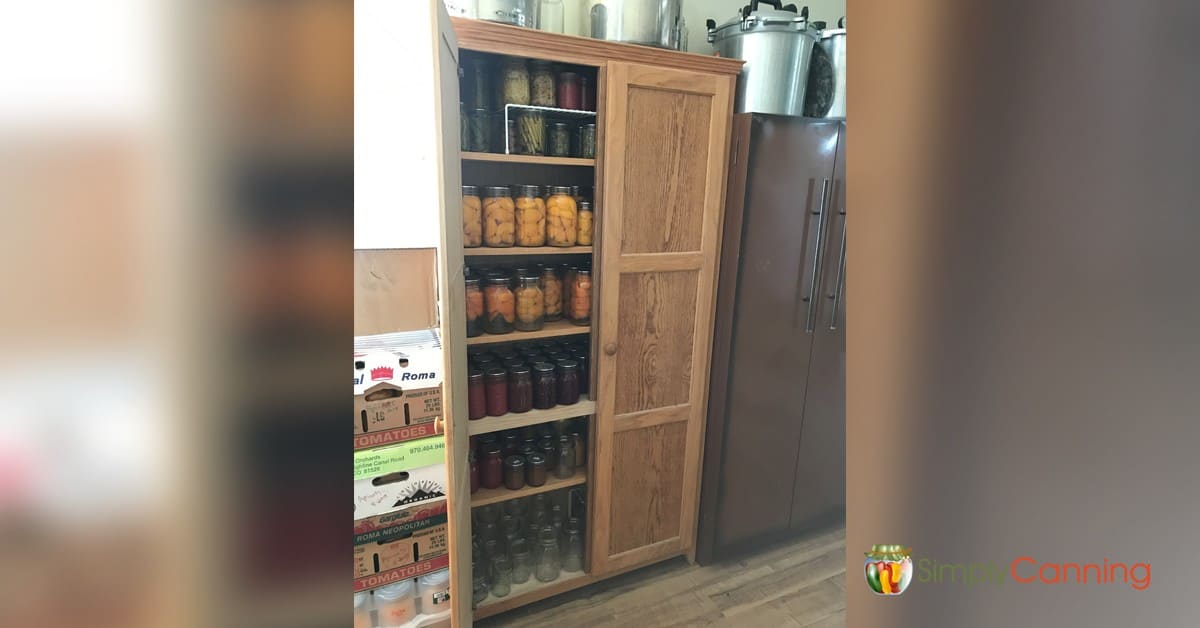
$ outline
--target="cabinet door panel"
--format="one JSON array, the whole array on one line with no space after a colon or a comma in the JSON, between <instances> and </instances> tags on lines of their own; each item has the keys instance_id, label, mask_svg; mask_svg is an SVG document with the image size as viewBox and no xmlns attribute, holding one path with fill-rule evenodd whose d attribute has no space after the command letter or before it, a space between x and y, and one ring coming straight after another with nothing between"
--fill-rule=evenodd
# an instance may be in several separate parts
<instances>
[{"instance_id":1,"label":"cabinet door panel","mask_svg":"<svg viewBox=\"0 0 1200 628\"><path fill-rule=\"evenodd\" d=\"M846 415L845 270L846 222L845 169L845 128L840 132L834 173L833 220L824 259L829 260L822 274L817 323L813 339L802 427L790 516L790 527L799 529L822 523L829 517L844 514L845 506Z\"/></svg>"},{"instance_id":2,"label":"cabinet door panel","mask_svg":"<svg viewBox=\"0 0 1200 628\"><path fill-rule=\"evenodd\" d=\"M592 569L599 574L689 551L694 543L703 424L711 344L715 284L734 78L614 62L606 70L602 193L597 342L598 396L594 474Z\"/></svg>"}]
</instances>

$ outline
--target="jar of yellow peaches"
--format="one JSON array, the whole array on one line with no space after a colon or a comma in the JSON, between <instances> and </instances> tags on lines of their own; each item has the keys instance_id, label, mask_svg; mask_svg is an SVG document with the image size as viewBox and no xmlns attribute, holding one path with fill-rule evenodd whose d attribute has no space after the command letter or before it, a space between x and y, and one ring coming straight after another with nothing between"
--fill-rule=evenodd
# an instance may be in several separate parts
<instances>
[{"instance_id":1,"label":"jar of yellow peaches","mask_svg":"<svg viewBox=\"0 0 1200 628\"><path fill-rule=\"evenodd\" d=\"M516 245L524 247L536 247L545 245L546 225L545 226L546 210L545 201L539 197L539 188L535 185L518 185L515 202L516 214Z\"/></svg>"},{"instance_id":2,"label":"jar of yellow peaches","mask_svg":"<svg viewBox=\"0 0 1200 628\"><path fill-rule=\"evenodd\" d=\"M542 287L546 321L555 321L561 319L563 310L563 284L554 267L544 267L541 272L539 283Z\"/></svg>"},{"instance_id":3,"label":"jar of yellow peaches","mask_svg":"<svg viewBox=\"0 0 1200 628\"><path fill-rule=\"evenodd\" d=\"M483 211L483 240L487 247L510 247L514 245L515 235L515 206L509 188L504 186L488 186L482 205Z\"/></svg>"},{"instance_id":4,"label":"jar of yellow peaches","mask_svg":"<svg viewBox=\"0 0 1200 628\"><path fill-rule=\"evenodd\" d=\"M467 277L465 281L466 289L466 301L467 337L475 337L483 334L486 320L484 306L484 297L479 277Z\"/></svg>"},{"instance_id":5,"label":"jar of yellow peaches","mask_svg":"<svg viewBox=\"0 0 1200 628\"><path fill-rule=\"evenodd\" d=\"M482 207L477 186L463 185L462 189L463 235L463 246L469 248L482 246Z\"/></svg>"},{"instance_id":6,"label":"jar of yellow peaches","mask_svg":"<svg viewBox=\"0 0 1200 628\"><path fill-rule=\"evenodd\" d=\"M565 186L551 186L550 195L547 200L546 243L551 246L562 247L575 246L577 241L577 207L575 199L570 195L570 188Z\"/></svg>"},{"instance_id":7,"label":"jar of yellow peaches","mask_svg":"<svg viewBox=\"0 0 1200 628\"><path fill-rule=\"evenodd\" d=\"M484 290L484 300L486 316L485 329L489 334L503 334L512 332L515 320L515 302L514 295L509 285L509 279L502 273L493 273L488 276Z\"/></svg>"},{"instance_id":8,"label":"jar of yellow peaches","mask_svg":"<svg viewBox=\"0 0 1200 628\"><path fill-rule=\"evenodd\" d=\"M594 237L594 214L591 201L577 201L578 210L577 225L577 244L581 246L592 246Z\"/></svg>"},{"instance_id":9,"label":"jar of yellow peaches","mask_svg":"<svg viewBox=\"0 0 1200 628\"><path fill-rule=\"evenodd\" d=\"M571 293L571 299L567 311L568 318L573 324L584 326L590 325L592 294L592 285L590 268L580 268L575 271Z\"/></svg>"},{"instance_id":10,"label":"jar of yellow peaches","mask_svg":"<svg viewBox=\"0 0 1200 628\"><path fill-rule=\"evenodd\" d=\"M543 328L545 311L544 306L544 295L539 283L539 279L536 275L519 276L519 284L516 293L516 311L515 328L522 331L536 331Z\"/></svg>"}]
</instances>

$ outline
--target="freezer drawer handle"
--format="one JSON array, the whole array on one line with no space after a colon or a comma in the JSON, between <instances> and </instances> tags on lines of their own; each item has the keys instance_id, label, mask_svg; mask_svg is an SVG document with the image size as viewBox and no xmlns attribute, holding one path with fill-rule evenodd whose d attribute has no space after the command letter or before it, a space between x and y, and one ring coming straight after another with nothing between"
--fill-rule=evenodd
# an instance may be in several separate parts
<instances>
[{"instance_id":1,"label":"freezer drawer handle","mask_svg":"<svg viewBox=\"0 0 1200 628\"><path fill-rule=\"evenodd\" d=\"M838 313L840 308L844 283L844 278L846 262L846 235L848 222L845 218L845 211L838 212L843 216L843 226L839 257L839 265L836 277L833 295L832 294L833 303L829 325L829 329L834 332L837 328Z\"/></svg>"},{"instance_id":2,"label":"freezer drawer handle","mask_svg":"<svg viewBox=\"0 0 1200 628\"><path fill-rule=\"evenodd\" d=\"M818 217L817 229L812 268L812 275L806 299L807 303L807 311L805 332L811 334L814 330L815 319L814 314L814 306L816 301L817 287L821 267L826 214L825 210L830 181L827 177L822 179L821 195L816 213Z\"/></svg>"}]
</instances>

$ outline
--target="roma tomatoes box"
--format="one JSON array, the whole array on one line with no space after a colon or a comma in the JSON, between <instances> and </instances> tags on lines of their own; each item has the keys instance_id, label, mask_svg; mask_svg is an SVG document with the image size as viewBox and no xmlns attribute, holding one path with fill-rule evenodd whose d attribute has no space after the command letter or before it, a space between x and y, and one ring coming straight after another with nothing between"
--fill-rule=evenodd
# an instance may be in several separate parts
<instances>
[{"instance_id":1,"label":"roma tomatoes box","mask_svg":"<svg viewBox=\"0 0 1200 628\"><path fill-rule=\"evenodd\" d=\"M447 493L447 473L445 461L445 441L442 435L389 446L354 452L354 519L358 520L393 513L424 502L444 501Z\"/></svg>"},{"instance_id":2,"label":"roma tomatoes box","mask_svg":"<svg viewBox=\"0 0 1200 628\"><path fill-rule=\"evenodd\" d=\"M361 591L416 577L448 567L447 516L445 499L410 507L397 512L355 522L354 555L354 592Z\"/></svg>"},{"instance_id":3,"label":"roma tomatoes box","mask_svg":"<svg viewBox=\"0 0 1200 628\"><path fill-rule=\"evenodd\" d=\"M440 341L433 330L356 337L354 351L354 450L362 449L428 437L442 433L443 356Z\"/></svg>"}]
</instances>

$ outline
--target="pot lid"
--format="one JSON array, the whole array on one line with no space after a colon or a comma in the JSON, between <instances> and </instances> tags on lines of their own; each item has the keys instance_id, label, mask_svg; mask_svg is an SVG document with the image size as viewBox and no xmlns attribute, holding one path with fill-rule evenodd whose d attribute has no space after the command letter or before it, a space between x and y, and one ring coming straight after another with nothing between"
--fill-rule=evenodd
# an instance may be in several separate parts
<instances>
[{"instance_id":1,"label":"pot lid","mask_svg":"<svg viewBox=\"0 0 1200 628\"><path fill-rule=\"evenodd\" d=\"M751 0L750 4L740 9L738 14L718 27L713 19L707 21L709 41L742 33L764 31L789 31L803 34L809 32L808 6L798 10L795 4L782 5L782 0Z\"/></svg>"},{"instance_id":2,"label":"pot lid","mask_svg":"<svg viewBox=\"0 0 1200 628\"><path fill-rule=\"evenodd\" d=\"M844 16L838 19L837 28L821 29L821 38L824 39L840 35L844 37L846 33L845 22L845 18Z\"/></svg>"}]
</instances>

